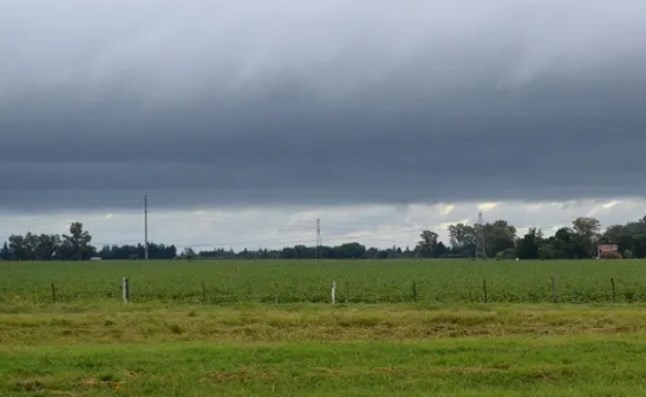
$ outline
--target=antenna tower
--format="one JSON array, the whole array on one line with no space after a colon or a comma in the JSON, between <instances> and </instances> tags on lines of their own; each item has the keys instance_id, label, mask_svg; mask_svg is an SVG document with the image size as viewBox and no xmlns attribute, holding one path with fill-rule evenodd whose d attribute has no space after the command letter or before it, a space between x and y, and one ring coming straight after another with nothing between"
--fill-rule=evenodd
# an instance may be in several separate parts
<instances>
[{"instance_id":1,"label":"antenna tower","mask_svg":"<svg viewBox=\"0 0 646 397\"><path fill-rule=\"evenodd\" d=\"M476 238L476 250L475 255L476 259L480 258L481 259L487 259L485 240L484 231L484 224L483 215L481 211L478 215L478 221L475 226Z\"/></svg>"},{"instance_id":2,"label":"antenna tower","mask_svg":"<svg viewBox=\"0 0 646 397\"><path fill-rule=\"evenodd\" d=\"M321 233L321 226L320 219L317 218L316 225L316 240L315 255L315 259L320 259L321 252L320 252L322 244Z\"/></svg>"},{"instance_id":3,"label":"antenna tower","mask_svg":"<svg viewBox=\"0 0 646 397\"><path fill-rule=\"evenodd\" d=\"M144 250L145 260L148 260L149 256L148 230L148 204L147 195L145 195L144 198L144 225L145 241Z\"/></svg>"}]
</instances>

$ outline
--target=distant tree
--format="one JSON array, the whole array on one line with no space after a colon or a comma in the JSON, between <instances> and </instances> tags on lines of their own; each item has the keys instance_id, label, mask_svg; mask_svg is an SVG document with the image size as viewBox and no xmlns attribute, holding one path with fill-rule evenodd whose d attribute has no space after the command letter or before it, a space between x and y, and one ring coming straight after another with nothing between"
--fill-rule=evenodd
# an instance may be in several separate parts
<instances>
[{"instance_id":1,"label":"distant tree","mask_svg":"<svg viewBox=\"0 0 646 397\"><path fill-rule=\"evenodd\" d=\"M523 259L539 259L539 249L543 242L543 237L541 231L535 228L530 228L527 234L522 238L517 241L516 248L516 254L518 258Z\"/></svg>"},{"instance_id":2,"label":"distant tree","mask_svg":"<svg viewBox=\"0 0 646 397\"><path fill-rule=\"evenodd\" d=\"M9 238L9 247L11 254L12 259L19 260L28 260L30 255L29 254L29 250L24 237L20 235L11 235Z\"/></svg>"},{"instance_id":3,"label":"distant tree","mask_svg":"<svg viewBox=\"0 0 646 397\"><path fill-rule=\"evenodd\" d=\"M512 259L516 258L516 250L513 248L507 248L507 249L497 252L496 256L494 257L497 259Z\"/></svg>"},{"instance_id":4,"label":"distant tree","mask_svg":"<svg viewBox=\"0 0 646 397\"><path fill-rule=\"evenodd\" d=\"M89 232L83 230L83 225L79 222L75 222L71 224L69 230L71 235L63 235L63 241L61 245L61 255L62 259L67 259L80 260L89 259L96 251L96 249L90 245L92 238Z\"/></svg>"},{"instance_id":5,"label":"distant tree","mask_svg":"<svg viewBox=\"0 0 646 397\"><path fill-rule=\"evenodd\" d=\"M23 259L31 260L35 260L39 259L37 255L37 251L39 243L39 237L29 232L24 236L24 245L26 253L26 257Z\"/></svg>"},{"instance_id":6,"label":"distant tree","mask_svg":"<svg viewBox=\"0 0 646 397\"><path fill-rule=\"evenodd\" d=\"M596 255L596 245L599 239L601 226L600 221L594 218L588 217L580 217L572 222L574 231L576 235L577 244L580 245L585 253L585 257L592 257Z\"/></svg>"},{"instance_id":7,"label":"distant tree","mask_svg":"<svg viewBox=\"0 0 646 397\"><path fill-rule=\"evenodd\" d=\"M494 222L485 224L483 228L483 232L485 240L485 246L488 257L497 257L499 252L506 251L508 256L509 254L507 250L513 249L515 245L516 232L516 228L504 220L497 220Z\"/></svg>"},{"instance_id":8,"label":"distant tree","mask_svg":"<svg viewBox=\"0 0 646 397\"><path fill-rule=\"evenodd\" d=\"M337 258L341 258L354 259L362 258L365 256L366 250L365 246L359 243L355 242L346 243L334 248L335 253Z\"/></svg>"},{"instance_id":9,"label":"distant tree","mask_svg":"<svg viewBox=\"0 0 646 397\"><path fill-rule=\"evenodd\" d=\"M182 255L183 258L189 260L189 261L197 258L197 255L193 249L189 247L185 247L187 248L184 248Z\"/></svg>"},{"instance_id":10,"label":"distant tree","mask_svg":"<svg viewBox=\"0 0 646 397\"><path fill-rule=\"evenodd\" d=\"M566 254L563 251L556 249L552 243L545 243L540 246L538 250L538 254L540 259L548 260L549 259L563 259L567 258Z\"/></svg>"},{"instance_id":11,"label":"distant tree","mask_svg":"<svg viewBox=\"0 0 646 397\"><path fill-rule=\"evenodd\" d=\"M424 230L420 235L421 240L417 245L416 249L419 257L429 258L433 256L434 250L438 242L438 234L429 230Z\"/></svg>"},{"instance_id":12,"label":"distant tree","mask_svg":"<svg viewBox=\"0 0 646 397\"><path fill-rule=\"evenodd\" d=\"M11 258L11 252L6 241L4 244L1 250L0 251L0 260L10 260Z\"/></svg>"},{"instance_id":13,"label":"distant tree","mask_svg":"<svg viewBox=\"0 0 646 397\"><path fill-rule=\"evenodd\" d=\"M449 226L448 228L453 254L457 256L473 257L475 256L476 240L476 235L475 228L472 226L459 223L458 224Z\"/></svg>"},{"instance_id":14,"label":"distant tree","mask_svg":"<svg viewBox=\"0 0 646 397\"><path fill-rule=\"evenodd\" d=\"M35 253L35 258L38 260L43 260L48 261L54 258L60 248L61 240L59 235L52 235L42 234L37 238L37 242L34 249Z\"/></svg>"},{"instance_id":15,"label":"distant tree","mask_svg":"<svg viewBox=\"0 0 646 397\"><path fill-rule=\"evenodd\" d=\"M613 225L607 228L604 234L600 237L599 242L613 244L617 244L619 252L626 258L642 258L646 257L646 241L646 217L643 217L634 222L630 222L624 225Z\"/></svg>"},{"instance_id":16,"label":"distant tree","mask_svg":"<svg viewBox=\"0 0 646 397\"><path fill-rule=\"evenodd\" d=\"M432 253L432 257L435 258L441 258L445 257L449 254L449 250L442 241L439 241L435 246L433 249Z\"/></svg>"}]
</instances>

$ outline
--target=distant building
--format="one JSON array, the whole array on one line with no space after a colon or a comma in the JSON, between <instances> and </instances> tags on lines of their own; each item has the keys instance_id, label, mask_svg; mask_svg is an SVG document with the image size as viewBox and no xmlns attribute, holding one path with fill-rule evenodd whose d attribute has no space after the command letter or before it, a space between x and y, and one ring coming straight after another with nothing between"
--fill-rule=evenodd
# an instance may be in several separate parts
<instances>
[{"instance_id":1,"label":"distant building","mask_svg":"<svg viewBox=\"0 0 646 397\"><path fill-rule=\"evenodd\" d=\"M608 254L612 255L616 253L618 253L618 245L614 244L603 244L598 246L598 254L597 258L603 258L603 257L608 255Z\"/></svg>"}]
</instances>

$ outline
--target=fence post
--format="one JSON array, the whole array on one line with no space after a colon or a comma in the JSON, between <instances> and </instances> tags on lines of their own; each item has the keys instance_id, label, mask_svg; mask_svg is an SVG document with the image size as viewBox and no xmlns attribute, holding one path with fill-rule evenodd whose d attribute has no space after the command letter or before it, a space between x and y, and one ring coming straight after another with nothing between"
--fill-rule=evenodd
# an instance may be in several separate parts
<instances>
[{"instance_id":1,"label":"fence post","mask_svg":"<svg viewBox=\"0 0 646 397\"><path fill-rule=\"evenodd\" d=\"M335 300L336 290L336 283L337 282L333 281L331 291L331 303L334 304L335 304L336 298Z\"/></svg>"},{"instance_id":2,"label":"fence post","mask_svg":"<svg viewBox=\"0 0 646 397\"><path fill-rule=\"evenodd\" d=\"M275 303L276 305L279 304L278 285L279 284L275 283Z\"/></svg>"},{"instance_id":3,"label":"fence post","mask_svg":"<svg viewBox=\"0 0 646 397\"><path fill-rule=\"evenodd\" d=\"M488 293L487 288L486 279L483 279L483 289L484 299L484 303L488 303Z\"/></svg>"},{"instance_id":4,"label":"fence post","mask_svg":"<svg viewBox=\"0 0 646 397\"><path fill-rule=\"evenodd\" d=\"M416 281L413 281L412 283L412 287L413 299L416 303L417 302L418 296L416 284Z\"/></svg>"},{"instance_id":5,"label":"fence post","mask_svg":"<svg viewBox=\"0 0 646 397\"><path fill-rule=\"evenodd\" d=\"M553 275L551 276L552 292L552 297L553 303L558 303L557 285L556 281L556 277Z\"/></svg>"},{"instance_id":6,"label":"fence post","mask_svg":"<svg viewBox=\"0 0 646 397\"><path fill-rule=\"evenodd\" d=\"M208 303L207 302L207 292L204 281L201 285L202 287L202 299L204 304Z\"/></svg>"},{"instance_id":7,"label":"fence post","mask_svg":"<svg viewBox=\"0 0 646 397\"><path fill-rule=\"evenodd\" d=\"M122 293L123 303L127 304L129 301L130 294L129 287L129 282L127 277L123 277L122 280Z\"/></svg>"},{"instance_id":8,"label":"fence post","mask_svg":"<svg viewBox=\"0 0 646 397\"><path fill-rule=\"evenodd\" d=\"M612 296L613 303L614 302L616 302L616 293L615 282L614 278L611 278Z\"/></svg>"},{"instance_id":9,"label":"fence post","mask_svg":"<svg viewBox=\"0 0 646 397\"><path fill-rule=\"evenodd\" d=\"M55 304L57 302L57 298L55 285L52 281L51 286L52 300Z\"/></svg>"}]
</instances>

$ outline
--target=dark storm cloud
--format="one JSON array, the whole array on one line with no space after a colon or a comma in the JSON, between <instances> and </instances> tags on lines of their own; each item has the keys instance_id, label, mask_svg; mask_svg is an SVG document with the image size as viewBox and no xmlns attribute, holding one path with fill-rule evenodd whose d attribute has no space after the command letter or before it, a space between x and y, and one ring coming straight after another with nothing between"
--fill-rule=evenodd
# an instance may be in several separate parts
<instances>
[{"instance_id":1,"label":"dark storm cloud","mask_svg":"<svg viewBox=\"0 0 646 397\"><path fill-rule=\"evenodd\" d=\"M7 4L0 20L0 128L3 137L0 146L0 206L25 209L76 206L130 206L144 191L157 196L162 205L369 202L411 202L458 200L545 199L642 195L645 189L637 182L646 171L641 157L646 145L646 59L642 49L646 43L646 6L637 1L495 1L484 5L477 1L388 3L358 2L352 10L343 2L174 2L122 4L65 0L54 4L34 0Z\"/></svg>"}]
</instances>

